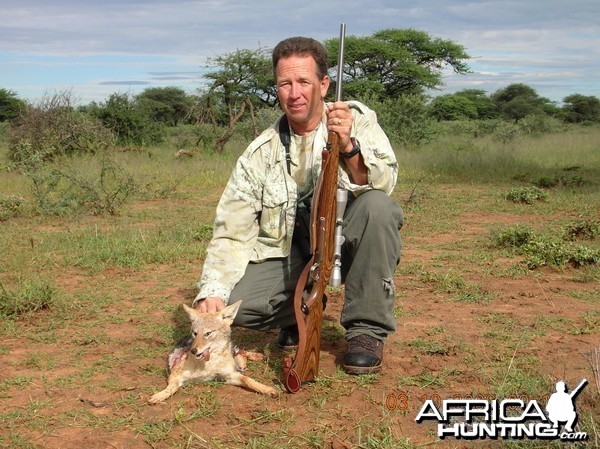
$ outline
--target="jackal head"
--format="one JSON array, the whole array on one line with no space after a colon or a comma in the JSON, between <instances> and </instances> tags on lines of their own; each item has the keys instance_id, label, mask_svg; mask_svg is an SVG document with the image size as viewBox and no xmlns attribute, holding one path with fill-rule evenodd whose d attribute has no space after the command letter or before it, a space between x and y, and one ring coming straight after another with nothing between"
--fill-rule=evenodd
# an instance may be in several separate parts
<instances>
[{"instance_id":1,"label":"jackal head","mask_svg":"<svg viewBox=\"0 0 600 449\"><path fill-rule=\"evenodd\" d=\"M219 312L209 313L202 313L184 303L183 307L191 319L191 330L193 341L190 351L199 361L209 361L211 352L217 353L228 347L230 343L231 326L241 304L241 302L236 302Z\"/></svg>"}]
</instances>

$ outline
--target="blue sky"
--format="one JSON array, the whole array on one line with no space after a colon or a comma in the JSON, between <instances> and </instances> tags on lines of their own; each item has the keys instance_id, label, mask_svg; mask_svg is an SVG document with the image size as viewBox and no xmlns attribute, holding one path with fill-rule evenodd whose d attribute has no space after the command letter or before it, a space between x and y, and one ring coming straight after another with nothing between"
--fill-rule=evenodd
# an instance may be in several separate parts
<instances>
[{"instance_id":1,"label":"blue sky","mask_svg":"<svg viewBox=\"0 0 600 449\"><path fill-rule=\"evenodd\" d=\"M292 1L254 0L0 0L0 87L14 90L22 98L35 101L48 92L71 90L75 99L82 104L105 100L113 92L137 93L148 87L179 86L192 94L202 84L202 69L207 59L243 48L274 47L281 39L296 35L310 36L320 40L337 37L340 23L346 22L348 34L363 36L385 28L414 28L462 44L473 58L468 62L473 73L464 76L448 73L441 94L468 88L479 88L491 93L512 83L524 83L536 89L539 94L559 103L567 95L575 93L600 97L600 0L490 0L486 1L434 0L409 1L401 0Z\"/></svg>"}]
</instances>

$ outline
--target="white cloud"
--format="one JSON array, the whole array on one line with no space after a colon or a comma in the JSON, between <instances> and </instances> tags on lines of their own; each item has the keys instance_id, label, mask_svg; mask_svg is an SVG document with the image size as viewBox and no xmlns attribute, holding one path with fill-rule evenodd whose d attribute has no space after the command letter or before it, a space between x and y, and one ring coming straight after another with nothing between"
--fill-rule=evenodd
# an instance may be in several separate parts
<instances>
[{"instance_id":1,"label":"white cloud","mask_svg":"<svg viewBox=\"0 0 600 449\"><path fill-rule=\"evenodd\" d=\"M463 45L474 59L469 62L475 73L463 77L456 75L445 78L449 89L459 86L483 86L488 90L503 87L516 80L545 90L539 94L559 99L581 87L587 95L600 95L599 88L592 81L600 72L600 24L600 3L596 0L540 0L514 1L424 0L418 3L406 0L348 0L344 3L307 0L303 3L287 0L277 2L262 0L53 0L3 0L0 9L0 71L3 75L2 83L13 83L9 87L21 92L19 75L7 76L18 71L33 78L33 69L60 64L83 77L73 88L92 91L88 83L137 81L152 83L178 81L176 77L160 79L149 72L195 72L211 57L242 48L273 47L279 40L292 35L309 35L320 40L337 37L339 21L347 22L349 34L366 35L385 28L416 28ZM94 72L112 70L111 76ZM181 82L193 82L193 77Z\"/></svg>"}]
</instances>

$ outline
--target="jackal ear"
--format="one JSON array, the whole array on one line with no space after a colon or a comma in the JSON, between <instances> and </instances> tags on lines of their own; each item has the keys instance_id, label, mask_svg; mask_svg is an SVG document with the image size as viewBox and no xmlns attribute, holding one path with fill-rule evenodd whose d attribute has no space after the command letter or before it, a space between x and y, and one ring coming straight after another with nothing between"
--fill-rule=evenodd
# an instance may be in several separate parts
<instances>
[{"instance_id":1,"label":"jackal ear","mask_svg":"<svg viewBox=\"0 0 600 449\"><path fill-rule=\"evenodd\" d=\"M221 312L221 317L223 321L230 325L232 324L241 304L241 300L237 302L232 304L224 308Z\"/></svg>"},{"instance_id":2,"label":"jackal ear","mask_svg":"<svg viewBox=\"0 0 600 449\"><path fill-rule=\"evenodd\" d=\"M191 307L186 304L183 304L183 307L185 311L186 311L190 318L190 319L194 319L197 316L198 312L197 310Z\"/></svg>"}]
</instances>

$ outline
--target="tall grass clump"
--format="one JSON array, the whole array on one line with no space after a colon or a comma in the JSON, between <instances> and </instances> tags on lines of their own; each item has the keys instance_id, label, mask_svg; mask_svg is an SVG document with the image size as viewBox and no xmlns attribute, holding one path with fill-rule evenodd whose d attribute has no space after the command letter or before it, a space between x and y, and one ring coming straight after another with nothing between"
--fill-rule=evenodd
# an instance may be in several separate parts
<instances>
[{"instance_id":1,"label":"tall grass clump","mask_svg":"<svg viewBox=\"0 0 600 449\"><path fill-rule=\"evenodd\" d=\"M0 283L0 317L11 318L16 318L28 313L51 308L55 304L57 292L56 288L52 282L43 278L33 278L35 279L21 280L15 289L11 289Z\"/></svg>"},{"instance_id":2,"label":"tall grass clump","mask_svg":"<svg viewBox=\"0 0 600 449\"><path fill-rule=\"evenodd\" d=\"M5 221L11 218L16 217L22 214L25 208L26 200L22 196L18 195L0 195L0 222Z\"/></svg>"},{"instance_id":3,"label":"tall grass clump","mask_svg":"<svg viewBox=\"0 0 600 449\"><path fill-rule=\"evenodd\" d=\"M514 128L514 124L495 120L479 122L479 126L460 122L452 125L440 124L441 132L430 142L408 151L398 151L399 165L435 175L441 179L462 182L503 182L518 179L545 188L543 178L557 178L557 182L549 187L557 186L575 188L585 186L592 189L597 185L600 178L600 152L597 144L600 140L600 127L587 127L573 126L562 132L542 133L526 132Z\"/></svg>"}]
</instances>

